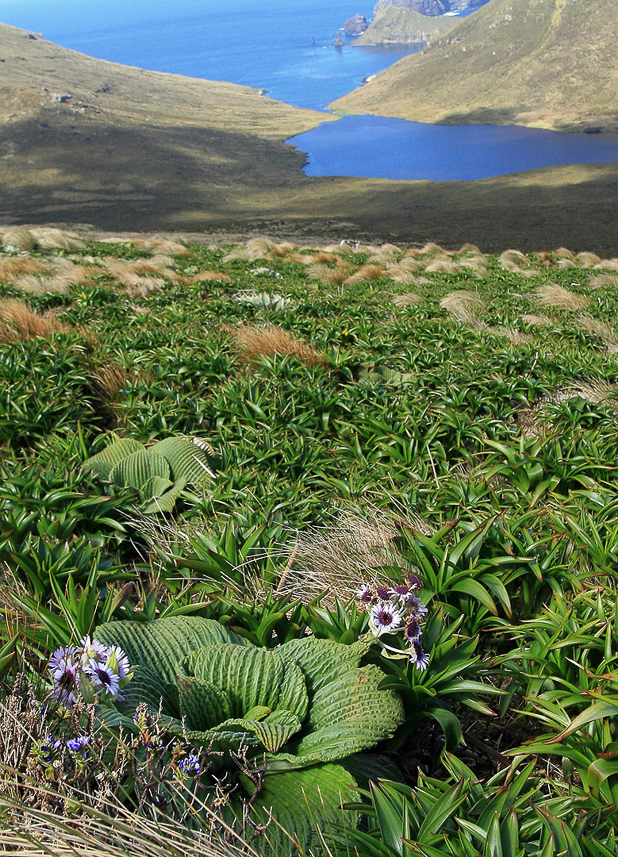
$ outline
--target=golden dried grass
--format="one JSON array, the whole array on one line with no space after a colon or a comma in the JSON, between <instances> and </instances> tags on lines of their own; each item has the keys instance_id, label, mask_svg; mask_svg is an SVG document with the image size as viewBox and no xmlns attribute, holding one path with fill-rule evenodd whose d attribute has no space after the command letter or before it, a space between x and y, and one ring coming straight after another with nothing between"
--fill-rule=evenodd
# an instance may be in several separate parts
<instances>
[{"instance_id":1,"label":"golden dried grass","mask_svg":"<svg viewBox=\"0 0 618 857\"><path fill-rule=\"evenodd\" d=\"M470 272L474 277L483 278L487 273L485 258L482 256L472 255L470 256L459 260L459 265L461 269Z\"/></svg>"},{"instance_id":2,"label":"golden dried grass","mask_svg":"<svg viewBox=\"0 0 618 857\"><path fill-rule=\"evenodd\" d=\"M460 270L460 263L449 257L437 257L425 266L425 273L435 273L454 274Z\"/></svg>"},{"instance_id":3,"label":"golden dried grass","mask_svg":"<svg viewBox=\"0 0 618 857\"><path fill-rule=\"evenodd\" d=\"M84 243L77 233L50 227L38 227L29 229L35 240L38 247L42 249L57 249L76 250L84 248Z\"/></svg>"},{"instance_id":4,"label":"golden dried grass","mask_svg":"<svg viewBox=\"0 0 618 857\"><path fill-rule=\"evenodd\" d=\"M399 308L407 308L405 307L416 305L423 300L422 296L416 293L410 292L400 294L392 295L392 303Z\"/></svg>"},{"instance_id":5,"label":"golden dried grass","mask_svg":"<svg viewBox=\"0 0 618 857\"><path fill-rule=\"evenodd\" d=\"M189 282L196 283L210 281L231 282L232 278L226 273L215 271L203 271L189 278Z\"/></svg>"},{"instance_id":6,"label":"golden dried grass","mask_svg":"<svg viewBox=\"0 0 618 857\"><path fill-rule=\"evenodd\" d=\"M598 274L592 277L589 282L590 287L595 289L602 288L618 288L618 274L606 273Z\"/></svg>"},{"instance_id":7,"label":"golden dried grass","mask_svg":"<svg viewBox=\"0 0 618 857\"><path fill-rule=\"evenodd\" d=\"M31 274L46 274L50 272L49 266L38 259L22 255L5 258L0 258L0 281L12 282L14 278L20 275Z\"/></svg>"},{"instance_id":8,"label":"golden dried grass","mask_svg":"<svg viewBox=\"0 0 618 857\"><path fill-rule=\"evenodd\" d=\"M402 285L413 285L417 282L417 278L414 272L408 270L397 265L394 265L388 269L387 274L391 280Z\"/></svg>"},{"instance_id":9,"label":"golden dried grass","mask_svg":"<svg viewBox=\"0 0 618 857\"><path fill-rule=\"evenodd\" d=\"M237 245L228 253L224 256L223 261L227 262L235 260L254 261L268 258L268 254L275 250L277 245L271 240L264 237L254 237L244 244Z\"/></svg>"},{"instance_id":10,"label":"golden dried grass","mask_svg":"<svg viewBox=\"0 0 618 857\"><path fill-rule=\"evenodd\" d=\"M368 256L368 264L374 264L384 266L395 263L402 255L401 248L393 244L386 243L372 250Z\"/></svg>"},{"instance_id":11,"label":"golden dried grass","mask_svg":"<svg viewBox=\"0 0 618 857\"><path fill-rule=\"evenodd\" d=\"M36 249L36 240L30 230L25 227L21 226L19 227L11 227L3 231L2 236L2 243L4 247L11 247L21 251L30 251Z\"/></svg>"},{"instance_id":12,"label":"golden dried grass","mask_svg":"<svg viewBox=\"0 0 618 857\"><path fill-rule=\"evenodd\" d=\"M440 306L466 325L476 329L480 329L484 326L479 317L482 312L485 308L485 304L478 294L465 290L456 290L443 297L440 302Z\"/></svg>"},{"instance_id":13,"label":"golden dried grass","mask_svg":"<svg viewBox=\"0 0 618 857\"><path fill-rule=\"evenodd\" d=\"M368 264L359 266L358 270L342 281L344 286L352 285L357 283L374 281L382 277L387 276L387 271L381 265L375 264Z\"/></svg>"},{"instance_id":14,"label":"golden dried grass","mask_svg":"<svg viewBox=\"0 0 618 857\"><path fill-rule=\"evenodd\" d=\"M61 322L52 314L41 315L34 312L22 301L13 299L0 300L0 342L5 343L17 341L28 341L38 337L47 338L55 334L67 332L72 328Z\"/></svg>"},{"instance_id":15,"label":"golden dried grass","mask_svg":"<svg viewBox=\"0 0 618 857\"><path fill-rule=\"evenodd\" d=\"M599 320L588 314L581 314L577 319L578 326L586 332L601 339L607 347L610 353L615 353L618 349L618 343L615 332L611 326L605 322Z\"/></svg>"},{"instance_id":16,"label":"golden dried grass","mask_svg":"<svg viewBox=\"0 0 618 857\"><path fill-rule=\"evenodd\" d=\"M590 252L581 252L577 254L577 259L583 267L593 267L601 262L601 258L597 254Z\"/></svg>"},{"instance_id":17,"label":"golden dried grass","mask_svg":"<svg viewBox=\"0 0 618 857\"><path fill-rule=\"evenodd\" d=\"M447 251L435 242L428 242L421 248L420 253L423 255L439 255L441 256L448 255L448 251Z\"/></svg>"},{"instance_id":18,"label":"golden dried grass","mask_svg":"<svg viewBox=\"0 0 618 857\"><path fill-rule=\"evenodd\" d=\"M184 244L182 240L176 237L172 237L165 235L157 234L151 237L147 245L149 250L168 255L186 257L191 254L191 250Z\"/></svg>"},{"instance_id":19,"label":"golden dried grass","mask_svg":"<svg viewBox=\"0 0 618 857\"><path fill-rule=\"evenodd\" d=\"M572 251L567 248L563 247L558 247L552 254L558 258L565 258L569 259L573 261L576 259L576 254Z\"/></svg>"},{"instance_id":20,"label":"golden dried grass","mask_svg":"<svg viewBox=\"0 0 618 857\"><path fill-rule=\"evenodd\" d=\"M235 345L242 360L251 363L257 362L261 356L289 355L313 367L327 364L326 358L311 345L297 338L289 332L277 326L253 327L242 325L234 328L230 327L223 328L234 337Z\"/></svg>"},{"instance_id":21,"label":"golden dried grass","mask_svg":"<svg viewBox=\"0 0 618 857\"><path fill-rule=\"evenodd\" d=\"M520 345L530 341L533 337L530 335L516 329L503 326L499 326L495 327L487 327L486 331L494 335L505 338L513 345Z\"/></svg>"},{"instance_id":22,"label":"golden dried grass","mask_svg":"<svg viewBox=\"0 0 618 857\"><path fill-rule=\"evenodd\" d=\"M618 258L612 258L610 259L602 260L593 267L596 269L611 271L618 271Z\"/></svg>"},{"instance_id":23,"label":"golden dried grass","mask_svg":"<svg viewBox=\"0 0 618 857\"><path fill-rule=\"evenodd\" d=\"M575 262L569 258L561 258L555 263L555 267L559 269L568 269L572 268L577 267L576 262Z\"/></svg>"},{"instance_id":24,"label":"golden dried grass","mask_svg":"<svg viewBox=\"0 0 618 857\"><path fill-rule=\"evenodd\" d=\"M532 326L547 326L553 324L552 320L546 316L539 314L526 314L522 317L522 321Z\"/></svg>"},{"instance_id":25,"label":"golden dried grass","mask_svg":"<svg viewBox=\"0 0 618 857\"><path fill-rule=\"evenodd\" d=\"M373 584L390 581L381 570L384 566L400 566L403 574L408 566L396 549L396 541L402 526L428 534L432 534L426 523L413 514L405 519L392 517L370 507L365 516L348 513L342 513L335 517L332 523L324 527L311 528L298 535L295 543L290 549L291 562L278 591L308 602L321 593L326 593L323 604L332 604L336 598L345 601L353 597L357 589L365 582Z\"/></svg>"},{"instance_id":26,"label":"golden dried grass","mask_svg":"<svg viewBox=\"0 0 618 857\"><path fill-rule=\"evenodd\" d=\"M322 263L315 263L307 268L307 278L320 280L323 284L341 285L352 273L352 267L339 259L337 264L334 268Z\"/></svg>"},{"instance_id":27,"label":"golden dried grass","mask_svg":"<svg viewBox=\"0 0 618 857\"><path fill-rule=\"evenodd\" d=\"M563 287L558 284L547 284L537 288L534 292L536 299L541 306L549 306L571 311L577 310L589 305L590 301L588 297L574 293Z\"/></svg>"}]
</instances>

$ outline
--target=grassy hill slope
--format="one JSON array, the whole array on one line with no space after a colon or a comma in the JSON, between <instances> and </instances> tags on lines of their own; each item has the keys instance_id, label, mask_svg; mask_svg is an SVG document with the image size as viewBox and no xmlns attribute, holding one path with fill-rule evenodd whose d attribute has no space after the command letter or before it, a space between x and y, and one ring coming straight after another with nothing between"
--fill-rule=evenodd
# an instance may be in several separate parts
<instances>
[{"instance_id":1,"label":"grassy hill slope","mask_svg":"<svg viewBox=\"0 0 618 857\"><path fill-rule=\"evenodd\" d=\"M493 0L433 43L423 53L405 58L373 79L370 84L336 101L332 106L339 111L353 113L367 112L424 122L518 124L540 127L584 130L590 127L618 131L618 65L615 59L618 29L615 0L596 0L593 4L571 0Z\"/></svg>"},{"instance_id":2,"label":"grassy hill slope","mask_svg":"<svg viewBox=\"0 0 618 857\"><path fill-rule=\"evenodd\" d=\"M367 30L353 42L355 46L389 45L394 44L419 43L426 42L453 26L453 18L440 16L430 17L411 10L397 7L391 6L377 11Z\"/></svg>"}]
</instances>

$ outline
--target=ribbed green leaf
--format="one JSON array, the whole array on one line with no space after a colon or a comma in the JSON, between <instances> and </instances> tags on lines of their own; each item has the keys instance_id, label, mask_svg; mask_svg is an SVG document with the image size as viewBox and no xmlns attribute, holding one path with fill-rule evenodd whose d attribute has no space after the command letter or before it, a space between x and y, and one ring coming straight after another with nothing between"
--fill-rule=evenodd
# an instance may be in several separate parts
<instances>
[{"instance_id":1,"label":"ribbed green leaf","mask_svg":"<svg viewBox=\"0 0 618 857\"><path fill-rule=\"evenodd\" d=\"M178 676L177 683L179 700L180 716L185 718L186 727L192 731L206 731L229 719L232 714L232 707L228 696L223 689L201 679L190 676Z\"/></svg>"},{"instance_id":2,"label":"ribbed green leaf","mask_svg":"<svg viewBox=\"0 0 618 857\"><path fill-rule=\"evenodd\" d=\"M154 476L147 480L143 487L140 490L140 498L143 501L147 501L154 497L159 497L173 485L173 483L169 478L158 476Z\"/></svg>"},{"instance_id":3,"label":"ribbed green leaf","mask_svg":"<svg viewBox=\"0 0 618 857\"><path fill-rule=\"evenodd\" d=\"M257 706L265 706L273 710L278 708L279 696L285 673L285 664L274 650L226 645L213 645L198 651L190 660L194 675L225 690L230 700L233 717L242 718L248 710Z\"/></svg>"},{"instance_id":4,"label":"ribbed green leaf","mask_svg":"<svg viewBox=\"0 0 618 857\"><path fill-rule=\"evenodd\" d=\"M164 683L175 684L177 671L181 660L193 651L202 649L205 645L224 642L245 645L243 641L216 621L194 617L174 616L146 623L131 621L116 621L104 624L98 627L95 633L96 639L107 645L118 645L124 650L131 664L139 664L146 667Z\"/></svg>"},{"instance_id":5,"label":"ribbed green leaf","mask_svg":"<svg viewBox=\"0 0 618 857\"><path fill-rule=\"evenodd\" d=\"M128 438L118 440L97 454L89 458L85 461L85 465L94 471L101 479L108 480L115 465L133 453L144 450L143 445L137 441Z\"/></svg>"},{"instance_id":6,"label":"ribbed green leaf","mask_svg":"<svg viewBox=\"0 0 618 857\"><path fill-rule=\"evenodd\" d=\"M182 437L169 437L154 445L150 451L166 458L171 468L174 479L184 478L188 484L200 485L209 482L215 477L212 468L212 456L203 448L188 438Z\"/></svg>"},{"instance_id":7,"label":"ribbed green leaf","mask_svg":"<svg viewBox=\"0 0 618 857\"><path fill-rule=\"evenodd\" d=\"M176 686L162 681L160 676L143 665L137 664L132 667L133 678L122 691L125 700L125 704L128 709L134 710L140 702L146 703L149 709L154 712L160 711L166 717L176 717L178 713L178 704Z\"/></svg>"},{"instance_id":8,"label":"ribbed green leaf","mask_svg":"<svg viewBox=\"0 0 618 857\"><path fill-rule=\"evenodd\" d=\"M144 514L152 514L168 512L172 512L178 499L185 487L185 481L183 477L175 483L172 487L160 496L155 495L150 503L143 507Z\"/></svg>"},{"instance_id":9,"label":"ribbed green leaf","mask_svg":"<svg viewBox=\"0 0 618 857\"><path fill-rule=\"evenodd\" d=\"M298 759L290 760L295 766L298 762L333 761L371 747L393 734L396 728L404 719L403 706L397 694L390 690L377 690L384 675L376 665L370 665L360 669L357 665L367 649L364 643L349 646L329 641L308 639L287 642L277 650L283 658L295 660L305 674L310 700L308 731L295 749Z\"/></svg>"},{"instance_id":10,"label":"ribbed green leaf","mask_svg":"<svg viewBox=\"0 0 618 857\"><path fill-rule=\"evenodd\" d=\"M156 476L169 479L171 474L168 462L161 456L156 455L144 449L140 449L124 458L111 470L109 477L114 485L122 488L129 487L142 491L149 480Z\"/></svg>"},{"instance_id":11,"label":"ribbed green leaf","mask_svg":"<svg viewBox=\"0 0 618 857\"><path fill-rule=\"evenodd\" d=\"M273 819L260 838L260 854L281 856L316 853L322 850L323 839L329 841L334 825L343 823L349 829L355 828L358 822L359 814L341 810L341 804L358 800L359 796L353 777L339 765L325 764L299 771L281 773L274 776L266 776L264 786L253 805L252 817L257 823L264 824L268 823L271 807Z\"/></svg>"},{"instance_id":12,"label":"ribbed green leaf","mask_svg":"<svg viewBox=\"0 0 618 857\"><path fill-rule=\"evenodd\" d=\"M297 717L289 712L280 711L272 713L281 722L265 722L241 718L224 722L212 730L213 734L224 732L243 732L253 736L261 743L268 752L275 753L296 733L301 729L301 723Z\"/></svg>"}]
</instances>

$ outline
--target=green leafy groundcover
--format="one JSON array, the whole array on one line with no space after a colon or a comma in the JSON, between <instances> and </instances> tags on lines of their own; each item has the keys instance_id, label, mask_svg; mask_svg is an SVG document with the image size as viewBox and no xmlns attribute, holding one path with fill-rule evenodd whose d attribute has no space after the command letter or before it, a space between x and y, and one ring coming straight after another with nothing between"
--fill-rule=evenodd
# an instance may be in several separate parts
<instances>
[{"instance_id":1,"label":"green leafy groundcover","mask_svg":"<svg viewBox=\"0 0 618 857\"><path fill-rule=\"evenodd\" d=\"M341 819L340 799L351 800L355 780L340 762L373 747L393 734L404 718L402 702L394 691L377 689L384 675L376 665L359 666L369 647L364 641L349 645L313 638L292 640L274 649L254 647L214 621L191 617L171 617L148 623L125 621L106 623L97 629L96 638L107 645L119 645L127 654L135 675L125 692L125 710L132 713L141 701L160 714L172 734L184 735L194 745L225 753L245 746L256 759L266 758L266 783L253 805L255 813L264 820L272 806L274 820L268 831L274 850L287 850L284 829L305 846L316 847L320 830Z\"/></svg>"}]
</instances>

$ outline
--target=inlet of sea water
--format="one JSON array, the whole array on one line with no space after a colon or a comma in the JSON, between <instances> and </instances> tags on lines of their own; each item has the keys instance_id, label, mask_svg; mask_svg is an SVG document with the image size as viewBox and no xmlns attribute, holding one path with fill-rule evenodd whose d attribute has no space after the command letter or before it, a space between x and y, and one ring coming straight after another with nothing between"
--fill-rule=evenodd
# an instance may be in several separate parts
<instances>
[{"instance_id":1,"label":"inlet of sea water","mask_svg":"<svg viewBox=\"0 0 618 857\"><path fill-rule=\"evenodd\" d=\"M0 0L0 21L39 32L51 41L99 58L160 71L248 85L264 89L268 96L301 107L320 110L412 50L405 48L373 49L334 45L335 36L347 18L358 13L372 16L373 0L288 0L282 5L269 0L147 0L108 0L104 3L63 0ZM289 141L308 154L308 175L344 175L398 179L467 180L559 164L618 160L617 135L570 135L513 127L479 126L434 126L368 116L346 116Z\"/></svg>"}]
</instances>

